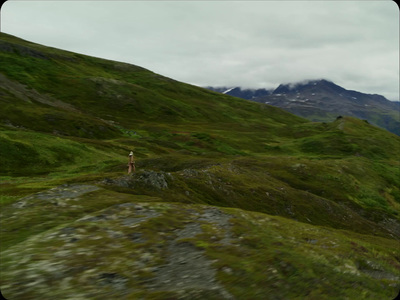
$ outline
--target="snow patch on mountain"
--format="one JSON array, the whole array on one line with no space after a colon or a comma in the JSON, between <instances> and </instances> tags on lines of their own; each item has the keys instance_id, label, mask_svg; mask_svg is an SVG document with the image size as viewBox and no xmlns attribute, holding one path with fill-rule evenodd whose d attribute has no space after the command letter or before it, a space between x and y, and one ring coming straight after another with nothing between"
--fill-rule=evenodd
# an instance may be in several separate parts
<instances>
[{"instance_id":1,"label":"snow patch on mountain","mask_svg":"<svg viewBox=\"0 0 400 300\"><path fill-rule=\"evenodd\" d=\"M227 94L228 93L232 90L236 88L234 87L232 88L231 88L223 92L223 94Z\"/></svg>"}]
</instances>

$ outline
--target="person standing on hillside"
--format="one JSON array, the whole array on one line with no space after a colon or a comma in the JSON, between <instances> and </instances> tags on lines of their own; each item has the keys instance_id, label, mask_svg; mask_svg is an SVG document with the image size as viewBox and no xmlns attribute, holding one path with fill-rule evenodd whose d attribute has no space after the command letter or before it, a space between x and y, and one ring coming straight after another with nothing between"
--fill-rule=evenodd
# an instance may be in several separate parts
<instances>
[{"instance_id":1,"label":"person standing on hillside","mask_svg":"<svg viewBox=\"0 0 400 300\"><path fill-rule=\"evenodd\" d=\"M131 151L129 155L128 168L128 175L132 173L133 172L135 172L135 159L133 153L133 151Z\"/></svg>"}]
</instances>

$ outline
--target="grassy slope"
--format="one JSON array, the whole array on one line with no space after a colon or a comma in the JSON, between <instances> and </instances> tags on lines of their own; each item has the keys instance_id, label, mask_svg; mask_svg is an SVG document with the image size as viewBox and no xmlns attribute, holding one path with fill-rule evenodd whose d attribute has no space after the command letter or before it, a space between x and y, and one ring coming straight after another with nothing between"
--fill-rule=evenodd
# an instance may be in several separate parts
<instances>
[{"instance_id":1,"label":"grassy slope","mask_svg":"<svg viewBox=\"0 0 400 300\"><path fill-rule=\"evenodd\" d=\"M400 138L359 120L345 117L332 123L311 123L273 107L252 103L174 81L136 66L94 58L37 45L1 33L0 71L5 76L0 85L1 104L0 117L0 149L2 181L1 204L6 211L20 197L40 190L65 183L99 180L105 177L119 177L125 172L126 154L133 148L138 159L139 176L143 169L171 173L173 177L167 190L160 190L138 185L134 190L113 187L127 197L152 196L167 202L199 203L238 208L282 216L310 224L365 234L369 246L382 256L390 255L374 243L373 235L381 236L388 243L398 243L398 229L400 208L399 161ZM30 226L38 230L17 235L11 231L2 235L8 247L16 245L28 236L49 229L71 219L60 217L61 222L46 221L38 215L14 226ZM258 229L253 232L249 227L249 234L258 243L267 238ZM254 269L258 262L256 246L252 244L254 252L248 262ZM338 231L335 236L343 242L351 237ZM295 259L288 238L283 247ZM296 223L288 222L287 233L297 229Z\"/></svg>"}]
</instances>

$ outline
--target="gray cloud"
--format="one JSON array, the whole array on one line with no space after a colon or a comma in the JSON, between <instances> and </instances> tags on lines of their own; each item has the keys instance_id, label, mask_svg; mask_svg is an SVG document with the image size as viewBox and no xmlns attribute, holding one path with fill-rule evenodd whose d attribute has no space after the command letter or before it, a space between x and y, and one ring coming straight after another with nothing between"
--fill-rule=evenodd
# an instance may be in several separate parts
<instances>
[{"instance_id":1,"label":"gray cloud","mask_svg":"<svg viewBox=\"0 0 400 300\"><path fill-rule=\"evenodd\" d=\"M160 74L182 81L202 86L213 85L274 88L281 83L323 78L331 80L348 89L381 94L392 100L399 100L399 14L397 5L392 1L38 1L34 0L24 1L11 0L4 4L1 11L1 30L25 39L50 46L104 58L122 61L142 66Z\"/></svg>"}]
</instances>

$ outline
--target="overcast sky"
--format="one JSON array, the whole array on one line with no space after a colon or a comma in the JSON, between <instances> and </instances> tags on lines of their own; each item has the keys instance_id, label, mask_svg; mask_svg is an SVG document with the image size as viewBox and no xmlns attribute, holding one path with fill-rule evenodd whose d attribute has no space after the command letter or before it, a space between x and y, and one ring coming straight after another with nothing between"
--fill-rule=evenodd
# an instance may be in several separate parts
<instances>
[{"instance_id":1,"label":"overcast sky","mask_svg":"<svg viewBox=\"0 0 400 300\"><path fill-rule=\"evenodd\" d=\"M288 83L311 79L328 79L345 88L367 93L381 94L391 100L399 100L399 7L392 1L219 1L63 1L9 0L1 7L1 31L37 43L93 56L135 64L174 79L201 86L239 86L251 88L275 88L281 83Z\"/></svg>"}]
</instances>

